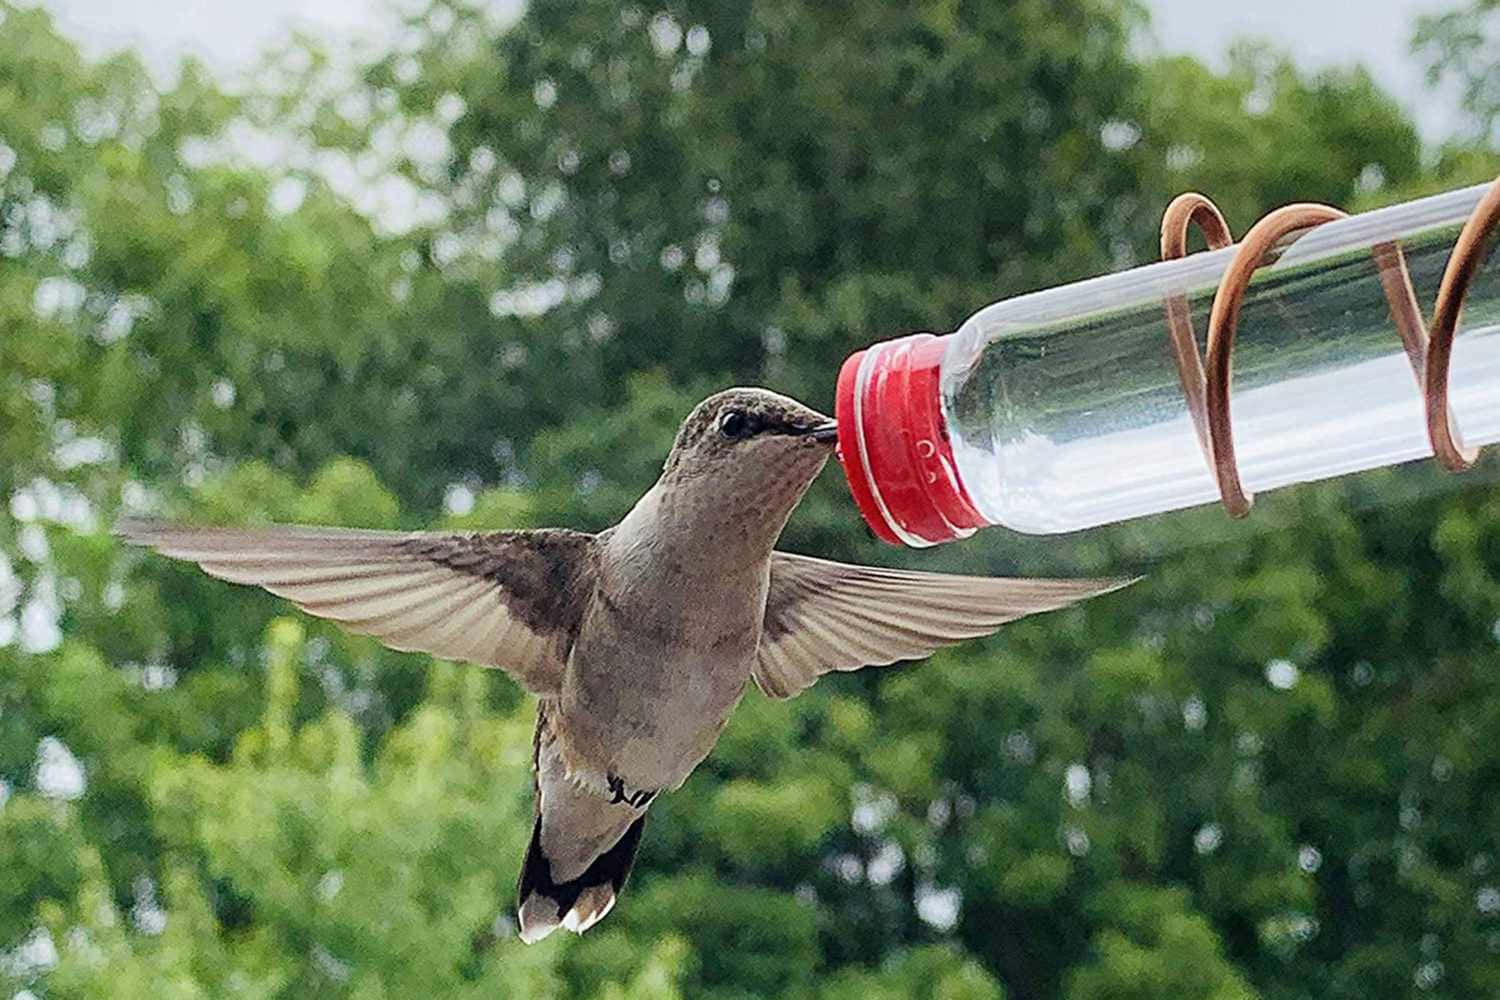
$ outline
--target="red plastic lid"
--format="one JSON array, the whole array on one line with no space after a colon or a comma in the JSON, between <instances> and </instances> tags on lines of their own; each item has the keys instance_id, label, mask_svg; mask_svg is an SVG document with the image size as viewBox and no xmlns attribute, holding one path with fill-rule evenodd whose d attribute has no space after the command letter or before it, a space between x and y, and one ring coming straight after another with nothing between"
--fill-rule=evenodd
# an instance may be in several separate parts
<instances>
[{"instance_id":1,"label":"red plastic lid","mask_svg":"<svg viewBox=\"0 0 1500 1000\"><path fill-rule=\"evenodd\" d=\"M959 479L941 409L939 375L947 338L918 334L898 340L881 343L848 357L841 369L837 385L836 414L839 436L838 456L857 507L876 535L891 544L925 546L960 538L989 523L978 513Z\"/></svg>"}]
</instances>

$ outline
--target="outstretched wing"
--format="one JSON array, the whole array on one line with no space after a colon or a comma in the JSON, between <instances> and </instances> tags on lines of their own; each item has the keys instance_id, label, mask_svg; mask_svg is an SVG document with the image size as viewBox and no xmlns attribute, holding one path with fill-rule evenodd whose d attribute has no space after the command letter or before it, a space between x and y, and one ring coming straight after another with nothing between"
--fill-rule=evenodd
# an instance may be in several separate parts
<instances>
[{"instance_id":1,"label":"outstretched wing","mask_svg":"<svg viewBox=\"0 0 1500 1000\"><path fill-rule=\"evenodd\" d=\"M409 533L289 526L243 529L186 526L131 519L116 527L120 537L171 557L195 562L208 574L230 582L258 585L312 614L375 637L389 647L504 668L523 686L540 695L555 694L595 578L595 538L591 534L557 529L482 533Z\"/></svg>"},{"instance_id":2,"label":"outstretched wing","mask_svg":"<svg viewBox=\"0 0 1500 1000\"><path fill-rule=\"evenodd\" d=\"M772 556L766 614L754 677L761 690L771 697L788 698L811 686L822 674L925 657L941 647L989 634L1003 624L1029 614L1056 609L1128 584L1130 580L1064 580L968 577L844 564L778 552Z\"/></svg>"}]
</instances>

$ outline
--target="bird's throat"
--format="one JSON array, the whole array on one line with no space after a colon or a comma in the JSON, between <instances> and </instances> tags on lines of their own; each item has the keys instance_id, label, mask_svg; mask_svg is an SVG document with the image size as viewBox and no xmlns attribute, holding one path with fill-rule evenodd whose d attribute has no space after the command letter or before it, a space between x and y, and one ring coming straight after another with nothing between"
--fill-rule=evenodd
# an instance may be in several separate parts
<instances>
[{"instance_id":1,"label":"bird's throat","mask_svg":"<svg viewBox=\"0 0 1500 1000\"><path fill-rule=\"evenodd\" d=\"M676 490L658 482L609 534L610 562L620 582L649 589L659 599L678 593L686 600L710 606L716 600L737 598L764 577L773 548L787 517L764 509L730 510L725 505L700 502L691 491Z\"/></svg>"}]
</instances>

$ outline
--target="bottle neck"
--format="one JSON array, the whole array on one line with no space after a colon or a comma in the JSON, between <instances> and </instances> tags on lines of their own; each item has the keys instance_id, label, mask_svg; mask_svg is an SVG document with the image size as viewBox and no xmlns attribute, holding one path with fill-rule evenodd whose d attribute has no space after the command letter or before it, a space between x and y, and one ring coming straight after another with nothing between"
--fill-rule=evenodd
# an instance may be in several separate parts
<instances>
[{"instance_id":1,"label":"bottle neck","mask_svg":"<svg viewBox=\"0 0 1500 1000\"><path fill-rule=\"evenodd\" d=\"M942 408L939 374L949 338L924 333L877 344L846 359L838 379L836 413L839 429L838 455L857 506L876 536L888 543L922 547L961 538L990 523L978 512L959 478Z\"/></svg>"}]
</instances>

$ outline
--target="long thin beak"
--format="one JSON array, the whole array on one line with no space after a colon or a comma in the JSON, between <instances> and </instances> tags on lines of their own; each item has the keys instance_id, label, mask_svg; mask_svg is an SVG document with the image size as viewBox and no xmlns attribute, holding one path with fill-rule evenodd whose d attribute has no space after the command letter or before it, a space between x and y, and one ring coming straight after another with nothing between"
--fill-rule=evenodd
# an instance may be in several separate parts
<instances>
[{"instance_id":1,"label":"long thin beak","mask_svg":"<svg viewBox=\"0 0 1500 1000\"><path fill-rule=\"evenodd\" d=\"M837 425L835 421L829 420L805 430L803 434L821 443L829 444L837 442Z\"/></svg>"}]
</instances>

